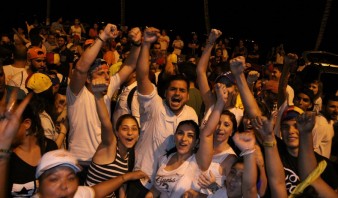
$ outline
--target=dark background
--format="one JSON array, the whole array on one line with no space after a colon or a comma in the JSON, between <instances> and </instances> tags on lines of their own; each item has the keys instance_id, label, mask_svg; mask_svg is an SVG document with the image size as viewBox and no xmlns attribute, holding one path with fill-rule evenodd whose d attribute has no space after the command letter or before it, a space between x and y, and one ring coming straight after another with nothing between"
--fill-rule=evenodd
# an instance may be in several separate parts
<instances>
[{"instance_id":1,"label":"dark background","mask_svg":"<svg viewBox=\"0 0 338 198\"><path fill-rule=\"evenodd\" d=\"M234 1L216 0L209 0L209 11L211 28L219 28L227 38L233 38L233 45L238 38L246 38L249 44L253 39L261 45L262 50L269 50L273 46L283 43L286 52L294 52L300 54L305 50L314 50L319 32L324 11L326 1L285 0L265 1L239 0ZM204 20L203 5L203 0L180 0L165 1L157 0L139 1L135 0L131 1L126 0L126 25L130 27L139 26L139 27L150 26L154 26L160 29L164 28L170 30L169 35L172 41L177 33L182 35L185 43L189 40L192 32L197 32L201 41L203 41L206 33ZM59 16L63 16L64 22L72 22L76 16L89 27L94 21L107 22L116 24L120 24L120 0L85 1L69 0L50 0L51 4L50 9L50 14L51 22L55 21ZM16 28L20 26L25 28L24 21L31 23L36 19L44 23L47 12L47 0L31 0L29 1L12 1L6 2L7 6L3 6L0 15L0 33L12 33L12 27ZM338 53L338 21L338 8L337 1L332 1L330 13L321 44L318 50Z\"/></svg>"}]
</instances>

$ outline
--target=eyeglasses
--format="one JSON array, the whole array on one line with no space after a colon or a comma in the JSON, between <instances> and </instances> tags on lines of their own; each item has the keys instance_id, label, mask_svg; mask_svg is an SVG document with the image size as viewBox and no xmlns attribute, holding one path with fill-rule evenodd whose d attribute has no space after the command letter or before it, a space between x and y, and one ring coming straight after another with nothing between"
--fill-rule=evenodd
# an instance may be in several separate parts
<instances>
[{"instance_id":1,"label":"eyeglasses","mask_svg":"<svg viewBox=\"0 0 338 198\"><path fill-rule=\"evenodd\" d=\"M39 63L42 62L46 63L46 60L36 59L34 60Z\"/></svg>"}]
</instances>

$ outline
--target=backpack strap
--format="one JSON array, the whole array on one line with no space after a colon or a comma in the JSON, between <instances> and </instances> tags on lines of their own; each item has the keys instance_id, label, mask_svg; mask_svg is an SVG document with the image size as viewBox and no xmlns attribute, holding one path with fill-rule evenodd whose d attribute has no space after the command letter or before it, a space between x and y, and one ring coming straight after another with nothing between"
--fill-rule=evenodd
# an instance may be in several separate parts
<instances>
[{"instance_id":1,"label":"backpack strap","mask_svg":"<svg viewBox=\"0 0 338 198\"><path fill-rule=\"evenodd\" d=\"M137 88L137 86L136 86L132 89L131 90L128 95L127 102L128 107L131 112L131 106L134 94Z\"/></svg>"}]
</instances>

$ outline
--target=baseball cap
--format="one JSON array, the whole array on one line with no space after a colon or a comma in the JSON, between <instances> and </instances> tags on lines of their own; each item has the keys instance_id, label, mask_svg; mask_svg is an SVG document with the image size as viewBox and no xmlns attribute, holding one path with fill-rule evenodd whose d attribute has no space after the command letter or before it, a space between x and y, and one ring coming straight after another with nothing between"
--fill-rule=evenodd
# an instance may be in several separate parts
<instances>
[{"instance_id":1,"label":"baseball cap","mask_svg":"<svg viewBox=\"0 0 338 198\"><path fill-rule=\"evenodd\" d=\"M43 92L47 90L53 85L51 80L49 76L45 74L41 73L33 73L32 75L28 76L26 83L26 87L31 90L35 93L38 93L36 94Z\"/></svg>"},{"instance_id":2,"label":"baseball cap","mask_svg":"<svg viewBox=\"0 0 338 198\"><path fill-rule=\"evenodd\" d=\"M27 52L28 58L29 60L37 58L45 58L46 56L46 55L41 48L37 47L31 47L33 48L29 48Z\"/></svg>"},{"instance_id":3,"label":"baseball cap","mask_svg":"<svg viewBox=\"0 0 338 198\"><path fill-rule=\"evenodd\" d=\"M290 106L284 111L281 119L282 121L286 121L294 119L299 116L299 115L304 113L304 111L300 108L296 106L292 105L293 106Z\"/></svg>"},{"instance_id":4,"label":"baseball cap","mask_svg":"<svg viewBox=\"0 0 338 198\"><path fill-rule=\"evenodd\" d=\"M214 82L217 83L222 83L226 85L227 86L231 86L236 84L236 81L231 71L226 71L228 72L225 72L221 74L217 77L216 78Z\"/></svg>"},{"instance_id":5,"label":"baseball cap","mask_svg":"<svg viewBox=\"0 0 338 198\"><path fill-rule=\"evenodd\" d=\"M56 150L50 151L44 154L40 160L40 161L36 170L36 175L35 173L36 178L38 178L46 171L57 166L66 166L72 169L76 173L80 171L81 171L81 169L78 165L77 159L73 156L70 152L63 149L58 149Z\"/></svg>"}]
</instances>

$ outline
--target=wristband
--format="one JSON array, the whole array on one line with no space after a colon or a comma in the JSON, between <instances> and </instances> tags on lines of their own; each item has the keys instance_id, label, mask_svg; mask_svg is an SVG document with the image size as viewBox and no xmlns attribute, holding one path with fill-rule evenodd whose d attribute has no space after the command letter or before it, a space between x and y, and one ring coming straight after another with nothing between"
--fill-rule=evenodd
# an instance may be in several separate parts
<instances>
[{"instance_id":1,"label":"wristband","mask_svg":"<svg viewBox=\"0 0 338 198\"><path fill-rule=\"evenodd\" d=\"M103 42L106 42L98 35L96 38Z\"/></svg>"},{"instance_id":2,"label":"wristband","mask_svg":"<svg viewBox=\"0 0 338 198\"><path fill-rule=\"evenodd\" d=\"M132 41L132 45L137 47L141 46L142 42L137 43L133 42Z\"/></svg>"},{"instance_id":3,"label":"wristband","mask_svg":"<svg viewBox=\"0 0 338 198\"><path fill-rule=\"evenodd\" d=\"M216 183L214 183L208 187L212 192L214 195L216 192L217 191L221 188L223 188L215 182Z\"/></svg>"},{"instance_id":4,"label":"wristband","mask_svg":"<svg viewBox=\"0 0 338 198\"><path fill-rule=\"evenodd\" d=\"M275 140L271 142L265 141L263 142L263 146L266 147L274 147L276 145L276 141Z\"/></svg>"},{"instance_id":5,"label":"wristband","mask_svg":"<svg viewBox=\"0 0 338 198\"><path fill-rule=\"evenodd\" d=\"M256 149L248 149L243 151L242 151L239 156L241 157L247 155L254 153Z\"/></svg>"},{"instance_id":6,"label":"wristband","mask_svg":"<svg viewBox=\"0 0 338 198\"><path fill-rule=\"evenodd\" d=\"M8 149L0 149L0 153L7 154L11 154L12 152L12 150Z\"/></svg>"}]
</instances>

